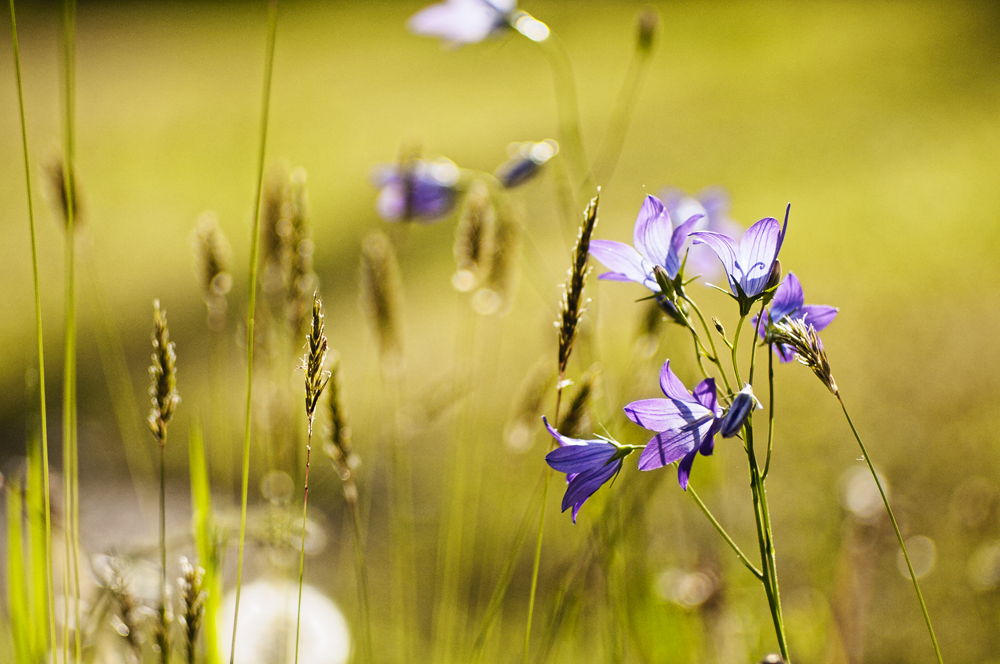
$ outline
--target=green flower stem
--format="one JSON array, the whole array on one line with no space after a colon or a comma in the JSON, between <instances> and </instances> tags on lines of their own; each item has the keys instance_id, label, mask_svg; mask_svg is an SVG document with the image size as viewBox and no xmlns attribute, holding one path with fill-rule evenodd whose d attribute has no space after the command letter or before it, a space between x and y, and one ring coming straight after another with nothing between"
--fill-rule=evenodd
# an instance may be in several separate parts
<instances>
[{"instance_id":1,"label":"green flower stem","mask_svg":"<svg viewBox=\"0 0 1000 664\"><path fill-rule=\"evenodd\" d=\"M761 571L757 569L722 526L717 520L689 483L687 489L688 494L690 495L705 515L720 534L733 550L741 561L758 580L764 582L764 577Z\"/></svg>"},{"instance_id":2,"label":"green flower stem","mask_svg":"<svg viewBox=\"0 0 1000 664\"><path fill-rule=\"evenodd\" d=\"M722 366L713 338L706 321L702 313L694 301L685 294L683 298L692 308L699 320L707 336L711 348L712 354L708 357L719 369L720 375L728 393L732 393L732 389L727 376Z\"/></svg>"},{"instance_id":3,"label":"green flower stem","mask_svg":"<svg viewBox=\"0 0 1000 664\"><path fill-rule=\"evenodd\" d=\"M741 315L739 322L737 326L732 345L732 362L737 386L742 385L742 380L738 365L738 350L741 331L744 323L746 319L746 315ZM726 386L730 393L732 392L728 383ZM752 372L752 364L751 366L751 374Z\"/></svg>"},{"instance_id":4,"label":"green flower stem","mask_svg":"<svg viewBox=\"0 0 1000 664\"><path fill-rule=\"evenodd\" d=\"M764 469L761 475L762 482L768 475L772 451L774 427L774 383L773 360L773 344L768 343L768 381L769 389L768 412L768 430L767 449Z\"/></svg>"},{"instance_id":5,"label":"green flower stem","mask_svg":"<svg viewBox=\"0 0 1000 664\"><path fill-rule=\"evenodd\" d=\"M259 242L260 212L262 195L271 84L276 36L278 0L268 0L268 25L263 86L255 205L252 231L248 287L249 292L247 322L247 374L246 411L244 433L240 528L239 532L236 592L230 658L230 664L234 663L240 598L242 583L243 561L247 515L250 444L251 439L254 329Z\"/></svg>"},{"instance_id":6,"label":"green flower stem","mask_svg":"<svg viewBox=\"0 0 1000 664\"><path fill-rule=\"evenodd\" d=\"M943 658L931 621L928 610L899 528L881 482L875 470L869 455L841 397L839 390L835 395L839 402L846 419L861 450L864 459L877 486L902 552L915 590L938 663L943 664Z\"/></svg>"},{"instance_id":7,"label":"green flower stem","mask_svg":"<svg viewBox=\"0 0 1000 664\"><path fill-rule=\"evenodd\" d=\"M775 554L765 488L756 460L753 443L753 431L749 419L744 426L744 432L750 472L750 484L753 497L755 519L757 528L761 559L765 574L762 580L769 605L781 655L786 664L790 664L787 644L780 603L780 595L778 587L775 558Z\"/></svg>"},{"instance_id":8,"label":"green flower stem","mask_svg":"<svg viewBox=\"0 0 1000 664\"><path fill-rule=\"evenodd\" d=\"M298 584L298 596L295 641L295 653L293 663L298 664L300 637L302 593L304 577L304 557L306 538L308 493L312 435L313 424L312 417L310 417L307 440L304 482L304 494L302 516L302 529L300 547L300 560Z\"/></svg>"},{"instance_id":9,"label":"green flower stem","mask_svg":"<svg viewBox=\"0 0 1000 664\"><path fill-rule=\"evenodd\" d=\"M45 374L42 310L40 292L36 234L33 206L23 89L16 24L14 0L9 0L12 42L18 97L26 185L27 205L30 235L38 360L39 366L38 373L40 405L40 427L44 512L44 553L46 566L45 576L47 590L46 603L47 631L49 642L45 652L54 652L55 640L54 594L51 543L51 509Z\"/></svg>"}]
</instances>

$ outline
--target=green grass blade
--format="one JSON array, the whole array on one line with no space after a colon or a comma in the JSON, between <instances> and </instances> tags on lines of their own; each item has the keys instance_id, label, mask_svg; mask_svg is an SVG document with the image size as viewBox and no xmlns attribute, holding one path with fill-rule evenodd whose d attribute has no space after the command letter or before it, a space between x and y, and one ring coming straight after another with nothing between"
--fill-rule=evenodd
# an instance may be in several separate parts
<instances>
[{"instance_id":1,"label":"green grass blade","mask_svg":"<svg viewBox=\"0 0 1000 664\"><path fill-rule=\"evenodd\" d=\"M193 418L190 426L189 443L189 466L193 513L192 518L195 541L198 554L198 563L205 571L203 587L207 592L203 629L206 646L205 651L205 664L219 664L217 616L222 594L220 550L217 525L213 515L208 469L201 423L198 418Z\"/></svg>"},{"instance_id":2,"label":"green grass blade","mask_svg":"<svg viewBox=\"0 0 1000 664\"><path fill-rule=\"evenodd\" d=\"M28 510L30 565L30 579L31 587L28 599L28 606L30 613L30 623L33 628L32 641L32 652L36 659L40 659L47 649L48 621L48 598L46 540L46 530L43 469L41 451L41 442L37 435L32 435L28 447L27 470L27 490L26 499Z\"/></svg>"},{"instance_id":3,"label":"green grass blade","mask_svg":"<svg viewBox=\"0 0 1000 664\"><path fill-rule=\"evenodd\" d=\"M30 615L24 586L22 582L24 575L22 507L21 486L15 481L9 481L7 488L8 544L8 580L10 581L8 591L10 617L17 662L30 662L32 637Z\"/></svg>"}]
</instances>

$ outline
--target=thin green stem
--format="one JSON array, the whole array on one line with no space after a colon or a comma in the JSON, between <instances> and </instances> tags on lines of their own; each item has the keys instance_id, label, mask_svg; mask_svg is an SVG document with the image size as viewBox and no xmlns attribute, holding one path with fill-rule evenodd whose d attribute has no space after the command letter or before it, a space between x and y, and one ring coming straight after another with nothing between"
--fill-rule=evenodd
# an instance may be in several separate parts
<instances>
[{"instance_id":1,"label":"thin green stem","mask_svg":"<svg viewBox=\"0 0 1000 664\"><path fill-rule=\"evenodd\" d=\"M310 418L306 449L303 508L302 515L302 529L300 547L300 562L298 584L298 597L295 642L295 655L293 661L297 664L299 652L301 618L302 596L304 576L304 559L307 519L307 508L311 449L311 445L313 425L312 418Z\"/></svg>"},{"instance_id":2,"label":"thin green stem","mask_svg":"<svg viewBox=\"0 0 1000 664\"><path fill-rule=\"evenodd\" d=\"M574 210L580 207L578 199L580 191L590 191L594 189L592 173L585 152L580 128L579 109L575 82L569 58L564 46L557 36L552 32L540 43L552 69L559 122L560 143L570 165L573 182ZM575 212L569 218L574 220Z\"/></svg>"},{"instance_id":3,"label":"thin green stem","mask_svg":"<svg viewBox=\"0 0 1000 664\"><path fill-rule=\"evenodd\" d=\"M710 511L689 483L687 489L688 494L690 495L705 515L720 534L733 550L741 561L758 580L763 582L764 578L762 572L756 568Z\"/></svg>"},{"instance_id":4,"label":"thin green stem","mask_svg":"<svg viewBox=\"0 0 1000 664\"><path fill-rule=\"evenodd\" d=\"M746 319L746 315L741 315L740 319L737 326L732 345L731 355L735 378L737 386L742 385L742 380L738 365L738 351L739 343L742 327ZM730 392L732 391L727 383L727 388Z\"/></svg>"},{"instance_id":5,"label":"thin green stem","mask_svg":"<svg viewBox=\"0 0 1000 664\"><path fill-rule=\"evenodd\" d=\"M871 474L876 484L893 528L903 555L915 590L938 663L943 664L943 658L931 621L927 607L903 539L895 517L890 505L883 487L863 442L847 410L841 395L838 391L835 395L839 402L846 419L859 446Z\"/></svg>"},{"instance_id":6,"label":"thin green stem","mask_svg":"<svg viewBox=\"0 0 1000 664\"><path fill-rule=\"evenodd\" d=\"M605 183L609 180L616 167L633 111L637 105L636 100L646 73L652 52L650 48L644 46L640 43L637 47L631 60L611 117L604 143L595 164L595 177L598 182Z\"/></svg>"},{"instance_id":7,"label":"thin green stem","mask_svg":"<svg viewBox=\"0 0 1000 664\"><path fill-rule=\"evenodd\" d=\"M711 332L703 315L696 303L685 294L683 298L689 305L695 313L699 320L703 328L708 339L712 354L709 358L719 369L720 375L728 393L732 393L732 389L729 382L728 377L723 369Z\"/></svg>"},{"instance_id":8,"label":"thin green stem","mask_svg":"<svg viewBox=\"0 0 1000 664\"><path fill-rule=\"evenodd\" d=\"M759 470L754 451L752 424L749 420L744 426L744 433L750 473L750 480L761 560L765 574L762 580L769 605L781 655L786 664L790 664L787 644L780 603L780 594L778 588L774 547L766 498L766 491Z\"/></svg>"},{"instance_id":9,"label":"thin green stem","mask_svg":"<svg viewBox=\"0 0 1000 664\"><path fill-rule=\"evenodd\" d=\"M764 469L761 475L762 482L768 475L772 452L774 428L774 396L773 345L769 341L768 348L768 381L769 389L768 412L768 433L766 459Z\"/></svg>"},{"instance_id":10,"label":"thin green stem","mask_svg":"<svg viewBox=\"0 0 1000 664\"><path fill-rule=\"evenodd\" d=\"M529 597L528 611L525 634L523 662L527 664L529 657L529 650L531 630L540 564L548 490L551 478L552 470L549 466L545 475L539 517L539 522L536 540Z\"/></svg>"},{"instance_id":11,"label":"thin green stem","mask_svg":"<svg viewBox=\"0 0 1000 664\"><path fill-rule=\"evenodd\" d=\"M361 612L363 655L359 660L373 662L373 649L370 604L367 571L357 497L356 493L349 501L351 517L355 542L355 559L359 598Z\"/></svg>"},{"instance_id":12,"label":"thin green stem","mask_svg":"<svg viewBox=\"0 0 1000 664\"><path fill-rule=\"evenodd\" d=\"M278 8L278 0L268 0L268 25L263 86L256 189L248 281L249 292L246 346L247 356L247 371L246 410L244 432L240 530L239 534L236 591L230 658L230 664L234 663L240 598L242 583L243 561L247 517L252 413L252 404L254 333L261 205L271 85L275 46Z\"/></svg>"},{"instance_id":13,"label":"thin green stem","mask_svg":"<svg viewBox=\"0 0 1000 664\"><path fill-rule=\"evenodd\" d=\"M63 400L63 428L65 503L65 513L67 521L67 578L70 582L65 595L72 599L74 625L79 626L81 622L79 588L79 528L77 460L76 401L76 316L75 293L75 142L74 126L75 108L75 28L76 0L65 0L63 4L62 40L64 79L64 173L66 266L64 379ZM74 631L73 658L78 663L83 655L80 628ZM69 654L68 637L63 644Z\"/></svg>"},{"instance_id":14,"label":"thin green stem","mask_svg":"<svg viewBox=\"0 0 1000 664\"><path fill-rule=\"evenodd\" d=\"M165 486L166 482L165 453L166 439L164 435L159 440L159 451L160 473L159 479L160 489L160 504L159 517L161 568L160 606L159 610L160 628L162 632L160 647L160 659L163 664L168 664L170 658L169 645L169 631L168 614L166 545Z\"/></svg>"},{"instance_id":15,"label":"thin green stem","mask_svg":"<svg viewBox=\"0 0 1000 664\"><path fill-rule=\"evenodd\" d=\"M54 651L55 642L54 595L51 544L51 509L45 373L42 311L40 291L37 247L26 123L23 88L18 44L14 0L9 0L12 42L18 97L25 176L28 215L30 235L38 360L38 372L40 407L40 428L44 510L44 552L46 564L45 574L47 591L46 599L47 603L46 610L49 643L46 652Z\"/></svg>"}]
</instances>

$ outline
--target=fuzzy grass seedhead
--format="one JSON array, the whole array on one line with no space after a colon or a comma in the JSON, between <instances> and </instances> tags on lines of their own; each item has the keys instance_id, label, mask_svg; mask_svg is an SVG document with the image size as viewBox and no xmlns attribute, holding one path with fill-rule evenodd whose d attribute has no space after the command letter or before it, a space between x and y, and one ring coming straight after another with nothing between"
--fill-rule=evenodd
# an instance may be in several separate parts
<instances>
[{"instance_id":1,"label":"fuzzy grass seedhead","mask_svg":"<svg viewBox=\"0 0 1000 664\"><path fill-rule=\"evenodd\" d=\"M196 657L196 649L198 636L204 616L207 597L207 591L203 589L205 570L200 567L193 566L186 557L181 556L180 561L182 576L177 579L183 611L180 621L184 629L185 650L188 664L194 664Z\"/></svg>"},{"instance_id":2,"label":"fuzzy grass seedhead","mask_svg":"<svg viewBox=\"0 0 1000 664\"><path fill-rule=\"evenodd\" d=\"M477 313L484 315L506 312L510 308L517 280L516 267L521 228L518 214L508 202L502 202L495 210L495 221L492 242L492 252L488 262L489 268L484 284L473 296L472 306Z\"/></svg>"},{"instance_id":3,"label":"fuzzy grass seedhead","mask_svg":"<svg viewBox=\"0 0 1000 664\"><path fill-rule=\"evenodd\" d=\"M344 484L344 494L349 501L356 500L357 494L354 477L355 470L361 461L353 451L348 415L344 401L339 358L335 355L332 362L329 383L329 394L328 401L330 421L329 440L324 446L324 451L331 461L338 475Z\"/></svg>"},{"instance_id":4,"label":"fuzzy grass seedhead","mask_svg":"<svg viewBox=\"0 0 1000 664\"><path fill-rule=\"evenodd\" d=\"M78 185L76 176L67 169L65 162L62 158L56 158L49 163L46 169L46 173L52 198L57 205L64 224L68 226L70 218L70 202L72 199L72 217L75 230L79 228L83 217Z\"/></svg>"},{"instance_id":5,"label":"fuzzy grass seedhead","mask_svg":"<svg viewBox=\"0 0 1000 664\"><path fill-rule=\"evenodd\" d=\"M658 12L652 7L648 7L641 10L637 17L637 49L644 55L650 54L654 45L657 35L659 31L660 19Z\"/></svg>"},{"instance_id":6,"label":"fuzzy grass seedhead","mask_svg":"<svg viewBox=\"0 0 1000 664\"><path fill-rule=\"evenodd\" d=\"M159 300L154 300L154 322L152 363L149 369L151 380L150 393L152 405L148 421L151 430L161 444L165 444L167 426L180 400L176 388L176 361L175 344L170 342L165 311L160 308Z\"/></svg>"},{"instance_id":7,"label":"fuzzy grass seedhead","mask_svg":"<svg viewBox=\"0 0 1000 664\"><path fill-rule=\"evenodd\" d=\"M575 340L579 322L586 308L582 295L586 279L592 269L587 266L591 238L597 223L600 190L597 195L591 200L584 214L583 222L579 230L577 241L573 251L573 260L564 289L559 318L556 322L559 342L558 357L559 374L564 376L568 360Z\"/></svg>"},{"instance_id":8,"label":"fuzzy grass seedhead","mask_svg":"<svg viewBox=\"0 0 1000 664\"><path fill-rule=\"evenodd\" d=\"M773 343L781 344L793 350L797 361L811 369L835 397L840 394L835 381L822 343L817 334L815 328L803 319L787 318L773 325L770 332L770 338Z\"/></svg>"},{"instance_id":9,"label":"fuzzy grass seedhead","mask_svg":"<svg viewBox=\"0 0 1000 664\"><path fill-rule=\"evenodd\" d=\"M113 556L109 558L109 567L104 583L104 588L110 598L115 615L114 627L115 632L123 638L127 647L127 661L131 664L138 663L141 659L143 639L141 628L141 623L143 619L144 608L132 590L122 562L119 558Z\"/></svg>"},{"instance_id":10,"label":"fuzzy grass seedhead","mask_svg":"<svg viewBox=\"0 0 1000 664\"><path fill-rule=\"evenodd\" d=\"M402 353L402 345L400 329L400 313L402 302L402 291L397 260L389 238L384 233L376 232L366 237L362 245L361 266L361 305L368 317L378 341L384 371L389 370Z\"/></svg>"},{"instance_id":11,"label":"fuzzy grass seedhead","mask_svg":"<svg viewBox=\"0 0 1000 664\"><path fill-rule=\"evenodd\" d=\"M452 282L456 289L462 292L469 291L477 285L486 270L491 253L492 237L494 229L494 212L487 187L482 181L478 180L471 185L461 212L456 230L454 249L457 270Z\"/></svg>"},{"instance_id":12,"label":"fuzzy grass seedhead","mask_svg":"<svg viewBox=\"0 0 1000 664\"><path fill-rule=\"evenodd\" d=\"M592 430L590 414L590 407L596 396L600 385L600 372L598 366L592 366L584 375L580 381L566 414L560 423L558 429L563 435L571 437L582 437L587 432Z\"/></svg>"},{"instance_id":13,"label":"fuzzy grass seedhead","mask_svg":"<svg viewBox=\"0 0 1000 664\"><path fill-rule=\"evenodd\" d=\"M213 212L205 212L199 218L192 236L195 254L199 264L200 279L203 295L208 311L208 328L217 332L225 329L227 304L226 297L232 286L232 278L229 268L231 253L229 244L218 225L218 220Z\"/></svg>"}]
</instances>

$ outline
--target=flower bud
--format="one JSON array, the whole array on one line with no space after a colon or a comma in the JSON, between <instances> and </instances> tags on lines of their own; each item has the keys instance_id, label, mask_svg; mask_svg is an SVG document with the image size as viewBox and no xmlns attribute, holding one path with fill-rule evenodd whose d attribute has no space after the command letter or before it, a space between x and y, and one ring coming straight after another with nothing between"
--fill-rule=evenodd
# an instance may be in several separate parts
<instances>
[{"instance_id":1,"label":"flower bud","mask_svg":"<svg viewBox=\"0 0 1000 664\"><path fill-rule=\"evenodd\" d=\"M505 188L513 188L531 179L538 173L542 166L558 152L558 145L554 140L549 139L539 142L526 142L518 144L512 144L509 150L510 159L499 167L494 174Z\"/></svg>"},{"instance_id":2,"label":"flower bud","mask_svg":"<svg viewBox=\"0 0 1000 664\"><path fill-rule=\"evenodd\" d=\"M659 16L656 10L649 6L638 13L637 26L637 47L639 51L645 54L651 51L659 25Z\"/></svg>"},{"instance_id":3,"label":"flower bud","mask_svg":"<svg viewBox=\"0 0 1000 664\"><path fill-rule=\"evenodd\" d=\"M731 406L722 419L720 427L720 434L725 438L733 437L739 432L750 415L755 405L758 409L762 407L753 394L751 386L747 384L736 396Z\"/></svg>"}]
</instances>

